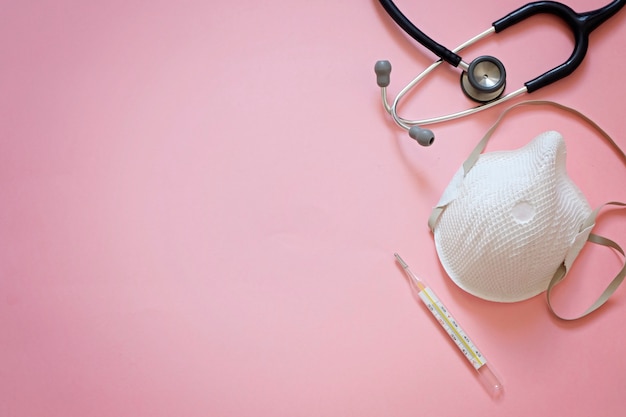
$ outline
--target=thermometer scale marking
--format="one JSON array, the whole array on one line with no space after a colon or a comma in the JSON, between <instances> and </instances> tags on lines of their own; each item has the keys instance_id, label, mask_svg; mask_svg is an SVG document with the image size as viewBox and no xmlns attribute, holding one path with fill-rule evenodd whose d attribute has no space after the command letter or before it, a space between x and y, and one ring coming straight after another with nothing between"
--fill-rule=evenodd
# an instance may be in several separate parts
<instances>
[{"instance_id":1,"label":"thermometer scale marking","mask_svg":"<svg viewBox=\"0 0 626 417\"><path fill-rule=\"evenodd\" d=\"M420 298L457 346L472 365L477 370L487 363L484 357L459 325L458 323L443 304L429 288L425 287L418 294Z\"/></svg>"}]
</instances>

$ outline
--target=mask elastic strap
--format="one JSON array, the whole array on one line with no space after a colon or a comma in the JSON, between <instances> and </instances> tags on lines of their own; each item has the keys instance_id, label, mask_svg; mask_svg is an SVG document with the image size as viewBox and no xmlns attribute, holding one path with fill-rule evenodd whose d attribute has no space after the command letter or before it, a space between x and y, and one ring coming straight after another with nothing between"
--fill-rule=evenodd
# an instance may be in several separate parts
<instances>
[{"instance_id":1,"label":"mask elastic strap","mask_svg":"<svg viewBox=\"0 0 626 417\"><path fill-rule=\"evenodd\" d=\"M601 245L613 249L622 255L624 262L621 269L594 303L582 314L575 317L567 318L560 315L555 311L551 303L551 292L554 286L563 280L568 271L564 262L555 273L549 284L547 291L547 303L551 311L557 318L568 321L576 320L586 316L603 305L616 290L623 281L626 276L626 255L621 247L615 242L609 239L599 235L590 233L586 241ZM619 202L609 202L594 210L585 224L582 228L594 226L595 219L601 208L607 205L614 205L622 208L626 208L626 204Z\"/></svg>"},{"instance_id":2,"label":"mask elastic strap","mask_svg":"<svg viewBox=\"0 0 626 417\"><path fill-rule=\"evenodd\" d=\"M556 102L544 100L528 100L513 105L504 110L476 146L463 164L464 176L471 170L486 147L490 138L508 113L519 107L526 106L550 106L567 112L576 116L585 122L600 134L613 148L626 165L626 155L613 138L595 122L587 116L575 109ZM551 292L554 286L563 280L568 271L565 261L558 269L551 280L547 290L547 302L550 310L557 317L563 320L574 320L584 317L602 306L616 290L626 277L626 255L623 249L615 242L597 234L589 233L586 241L608 247L620 253L624 259L624 263L621 269L604 291L598 298L582 315L571 318L565 318L556 313L551 304ZM613 205L626 209L626 204L619 202L609 202L595 209L582 226L580 230L591 229L595 224L595 220L600 210L607 205ZM429 225L432 231L436 223L445 207L435 207L429 219Z\"/></svg>"},{"instance_id":3,"label":"mask elastic strap","mask_svg":"<svg viewBox=\"0 0 626 417\"><path fill-rule=\"evenodd\" d=\"M484 136L470 154L466 161L463 163L464 175L466 175L476 163L480 155L484 150L491 136L507 114L518 107L534 105L539 106L545 105L554 107L558 109L563 110L578 117L584 121L597 131L602 136L603 136L619 155L626 164L626 155L622 149L617 144L606 131L605 131L595 122L587 116L575 109L556 102L545 100L528 100L513 105L504 110L500 115L496 121L488 130Z\"/></svg>"}]
</instances>

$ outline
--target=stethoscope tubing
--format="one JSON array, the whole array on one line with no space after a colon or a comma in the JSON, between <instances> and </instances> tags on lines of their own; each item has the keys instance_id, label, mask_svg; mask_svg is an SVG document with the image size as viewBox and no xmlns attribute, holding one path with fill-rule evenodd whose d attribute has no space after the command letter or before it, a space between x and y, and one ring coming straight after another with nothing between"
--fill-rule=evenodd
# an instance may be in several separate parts
<instances>
[{"instance_id":1,"label":"stethoscope tubing","mask_svg":"<svg viewBox=\"0 0 626 417\"><path fill-rule=\"evenodd\" d=\"M621 10L626 4L626 0L614 0L605 6L598 9L583 13L578 13L566 5L555 1L541 0L526 4L492 23L493 32L498 33L531 17L540 14L549 14L555 16L565 22L571 31L575 42L574 48L569 58L562 64L525 83L529 93L535 91L559 80L571 74L582 62L586 54L589 43L589 36L594 30ZM392 0L379 0L382 6L396 23L408 34L443 60L466 71L468 66L454 50L449 50L429 37L416 27L397 7Z\"/></svg>"},{"instance_id":2,"label":"stethoscope tubing","mask_svg":"<svg viewBox=\"0 0 626 417\"><path fill-rule=\"evenodd\" d=\"M575 71L583 61L589 46L589 35L599 26L613 16L626 5L626 0L613 0L612 2L598 9L583 13L578 13L569 7L561 3L553 1L538 1L527 4L510 13L492 24L496 34L526 19L539 14L549 14L555 16L565 22L570 29L575 43L574 48L569 58L563 63L552 69L525 83L529 93L533 92L566 77Z\"/></svg>"},{"instance_id":3,"label":"stethoscope tubing","mask_svg":"<svg viewBox=\"0 0 626 417\"><path fill-rule=\"evenodd\" d=\"M397 8L392 0L380 0L382 5L397 23L418 41L423 42L425 38L436 46L426 45L432 52L439 53L438 47L442 48L447 52L445 56L436 61L416 77L399 92L391 105L388 104L387 87L381 87L381 96L385 110L390 114L398 125L407 130L414 126L428 125L447 121L469 116L503 103L524 94L533 92L571 74L582 62L587 52L589 34L601 24L618 12L626 4L626 0L615 0L600 9L584 13L577 13L566 5L553 1L537 1L525 5L494 22L490 28L451 50L447 49L433 41L415 27ZM398 106L401 99L444 61L467 70L466 65L456 53L492 34L497 33L522 21L534 15L547 13L554 15L562 19L570 28L574 36L575 43L574 50L566 62L527 82L520 88L502 97L475 107L447 115L418 120L406 119L398 115ZM456 61L450 57L459 57Z\"/></svg>"},{"instance_id":4,"label":"stethoscope tubing","mask_svg":"<svg viewBox=\"0 0 626 417\"><path fill-rule=\"evenodd\" d=\"M413 126L434 124L452 120L472 115L510 100L519 96L527 92L526 86L520 88L496 100L468 109L447 115L418 120L412 120L403 118L398 115L398 106L401 99L428 75L444 62L441 58L432 64L405 86L395 97L392 104L389 105L388 100L387 87L381 87L381 96L384 108L392 117L396 124L405 129L408 130ZM470 39L452 50L454 54L493 34L495 30L494 26Z\"/></svg>"}]
</instances>

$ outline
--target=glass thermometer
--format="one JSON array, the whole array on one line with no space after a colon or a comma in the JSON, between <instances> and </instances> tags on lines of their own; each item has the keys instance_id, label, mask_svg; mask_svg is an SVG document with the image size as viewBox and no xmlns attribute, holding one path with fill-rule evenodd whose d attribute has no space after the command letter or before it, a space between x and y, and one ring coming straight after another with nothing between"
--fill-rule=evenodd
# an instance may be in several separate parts
<instances>
[{"instance_id":1,"label":"glass thermometer","mask_svg":"<svg viewBox=\"0 0 626 417\"><path fill-rule=\"evenodd\" d=\"M483 384L493 396L499 396L504 388L496 376L488 366L486 359L463 330L455 319L444 305L430 288L412 272L402 258L396 252L395 257L409 278L409 282L420 298L466 358L478 373L481 379Z\"/></svg>"}]
</instances>

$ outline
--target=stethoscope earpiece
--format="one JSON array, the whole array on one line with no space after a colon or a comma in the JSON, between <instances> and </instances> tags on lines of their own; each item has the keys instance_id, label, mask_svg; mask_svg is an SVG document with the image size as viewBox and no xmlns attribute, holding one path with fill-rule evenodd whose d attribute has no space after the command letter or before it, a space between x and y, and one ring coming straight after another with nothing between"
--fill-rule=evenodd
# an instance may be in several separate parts
<instances>
[{"instance_id":1,"label":"stethoscope earpiece","mask_svg":"<svg viewBox=\"0 0 626 417\"><path fill-rule=\"evenodd\" d=\"M434 141L434 134L431 130L422 128L418 126L414 126L409 129L409 136L415 140L421 145L426 147L432 145Z\"/></svg>"},{"instance_id":2,"label":"stethoscope earpiece","mask_svg":"<svg viewBox=\"0 0 626 417\"><path fill-rule=\"evenodd\" d=\"M490 56L480 56L472 61L467 70L461 74L461 86L464 93L471 99L480 103L488 102L498 98L503 94L506 84L506 72L503 64L497 58Z\"/></svg>"},{"instance_id":3,"label":"stethoscope earpiece","mask_svg":"<svg viewBox=\"0 0 626 417\"><path fill-rule=\"evenodd\" d=\"M382 88L383 87L387 87L390 83L390 79L391 65L389 61L385 60L381 60L376 62L375 67L375 71L377 78L377 85Z\"/></svg>"},{"instance_id":4,"label":"stethoscope earpiece","mask_svg":"<svg viewBox=\"0 0 626 417\"><path fill-rule=\"evenodd\" d=\"M386 89L390 83L390 75L392 67L390 62L386 60L380 60L375 63L374 71L375 69L377 83L382 89ZM408 129L409 136L423 146L429 146L433 144L434 140L434 134L431 130L422 128L418 126L413 126Z\"/></svg>"}]
</instances>

